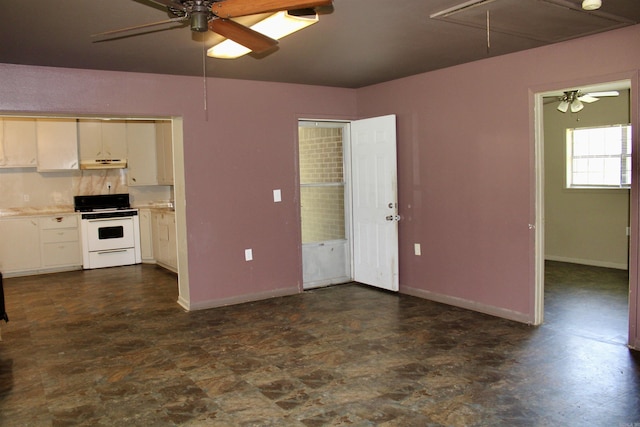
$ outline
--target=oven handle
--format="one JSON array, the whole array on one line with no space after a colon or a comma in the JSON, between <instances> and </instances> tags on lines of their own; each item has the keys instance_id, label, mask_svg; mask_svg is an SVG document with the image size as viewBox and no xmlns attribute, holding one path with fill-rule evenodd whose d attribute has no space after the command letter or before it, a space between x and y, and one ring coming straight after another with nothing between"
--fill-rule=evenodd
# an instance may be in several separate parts
<instances>
[{"instance_id":1,"label":"oven handle","mask_svg":"<svg viewBox=\"0 0 640 427\"><path fill-rule=\"evenodd\" d=\"M129 220L134 217L111 217L113 218L109 218L89 219L83 219L83 221L92 222L102 222L106 221L123 220Z\"/></svg>"},{"instance_id":2,"label":"oven handle","mask_svg":"<svg viewBox=\"0 0 640 427\"><path fill-rule=\"evenodd\" d=\"M98 251L94 253L97 253L98 255L107 254L118 253L123 252L127 252L127 249L116 249L118 250L114 250Z\"/></svg>"}]
</instances>

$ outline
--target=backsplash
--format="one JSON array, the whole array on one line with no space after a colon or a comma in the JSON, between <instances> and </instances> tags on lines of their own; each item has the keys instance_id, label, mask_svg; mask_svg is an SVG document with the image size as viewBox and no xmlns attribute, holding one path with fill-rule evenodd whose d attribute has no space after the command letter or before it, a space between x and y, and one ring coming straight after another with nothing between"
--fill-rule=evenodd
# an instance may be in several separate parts
<instances>
[{"instance_id":1,"label":"backsplash","mask_svg":"<svg viewBox=\"0 0 640 427\"><path fill-rule=\"evenodd\" d=\"M173 201L172 186L160 186L128 187L127 182L127 169L84 170L41 173L29 168L14 168L10 169L0 169L0 209L6 208L73 206L73 196L78 195L90 195L124 193L130 193L132 205L146 204L161 201Z\"/></svg>"}]
</instances>

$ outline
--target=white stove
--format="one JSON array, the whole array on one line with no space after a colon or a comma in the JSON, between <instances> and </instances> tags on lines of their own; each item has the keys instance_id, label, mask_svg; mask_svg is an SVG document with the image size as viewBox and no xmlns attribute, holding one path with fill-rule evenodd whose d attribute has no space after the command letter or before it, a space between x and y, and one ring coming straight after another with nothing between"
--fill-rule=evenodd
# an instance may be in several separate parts
<instances>
[{"instance_id":1,"label":"white stove","mask_svg":"<svg viewBox=\"0 0 640 427\"><path fill-rule=\"evenodd\" d=\"M129 194L115 194L111 195L74 196L75 210L81 213L81 234L83 250L83 269L89 269L136 264L141 262L140 239L140 231L138 210L130 207Z\"/></svg>"}]
</instances>

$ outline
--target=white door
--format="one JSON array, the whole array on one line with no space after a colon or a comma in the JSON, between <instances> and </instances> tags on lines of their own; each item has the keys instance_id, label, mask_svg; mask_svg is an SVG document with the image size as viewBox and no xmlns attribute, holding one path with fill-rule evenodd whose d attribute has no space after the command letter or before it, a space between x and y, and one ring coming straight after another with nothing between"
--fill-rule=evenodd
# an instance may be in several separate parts
<instances>
[{"instance_id":1,"label":"white door","mask_svg":"<svg viewBox=\"0 0 640 427\"><path fill-rule=\"evenodd\" d=\"M351 122L351 138L353 218L353 276L355 281L397 292L399 285L398 262L398 222L400 218L397 209L396 115L390 115Z\"/></svg>"}]
</instances>

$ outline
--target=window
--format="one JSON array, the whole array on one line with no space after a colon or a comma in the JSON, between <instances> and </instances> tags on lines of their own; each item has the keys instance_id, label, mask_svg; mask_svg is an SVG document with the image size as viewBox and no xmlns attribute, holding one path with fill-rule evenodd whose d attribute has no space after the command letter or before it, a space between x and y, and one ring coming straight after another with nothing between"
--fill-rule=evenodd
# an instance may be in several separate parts
<instances>
[{"instance_id":1,"label":"window","mask_svg":"<svg viewBox=\"0 0 640 427\"><path fill-rule=\"evenodd\" d=\"M631 180L631 125L614 125L608 126L567 129L566 139L567 153L567 188L630 188Z\"/></svg>"},{"instance_id":2,"label":"window","mask_svg":"<svg viewBox=\"0 0 640 427\"><path fill-rule=\"evenodd\" d=\"M345 189L343 147L343 126L335 123L300 122L299 137L300 193L302 232L302 244L346 239L345 224Z\"/></svg>"}]
</instances>

